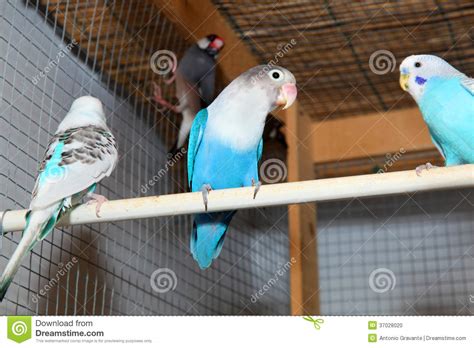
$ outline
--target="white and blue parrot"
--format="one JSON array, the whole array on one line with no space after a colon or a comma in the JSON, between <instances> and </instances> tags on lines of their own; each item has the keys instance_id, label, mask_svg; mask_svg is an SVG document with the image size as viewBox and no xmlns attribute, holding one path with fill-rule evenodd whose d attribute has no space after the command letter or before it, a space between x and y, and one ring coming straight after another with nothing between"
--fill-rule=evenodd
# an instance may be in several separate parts
<instances>
[{"instance_id":1,"label":"white and blue parrot","mask_svg":"<svg viewBox=\"0 0 474 348\"><path fill-rule=\"evenodd\" d=\"M48 146L43 161L41 162L29 209L26 215L26 225L19 243L7 265L0 279L0 302L4 297L7 290L24 258L33 247L50 233L62 214L80 201L85 196L92 199L87 203L96 202L96 214L99 214L101 204L106 201L105 197L93 193L98 182L105 177L110 175L117 163L117 151L115 139L106 124L106 120L101 101L91 96L84 96L75 100L64 120L60 123L56 132Z\"/></svg>"},{"instance_id":2,"label":"white and blue parrot","mask_svg":"<svg viewBox=\"0 0 474 348\"><path fill-rule=\"evenodd\" d=\"M255 195L260 187L258 175L258 162L261 158L263 147L262 135L267 115L278 106L283 106L285 110L293 103L297 95L296 82L292 73L282 67L261 65L248 70L229 84L209 107L200 111L196 116L191 129L188 151L188 178L190 187L193 192L202 191L204 202L207 211L208 194L211 189L236 188L246 186L255 186ZM195 214L190 244L191 253L201 269L206 269L219 254L222 248L224 237L235 211Z\"/></svg>"},{"instance_id":3,"label":"white and blue parrot","mask_svg":"<svg viewBox=\"0 0 474 348\"><path fill-rule=\"evenodd\" d=\"M446 166L474 163L474 79L467 76L453 67L444 60L434 55L414 55L406 58L400 65L400 84L403 90L408 91L418 104L433 141L444 158ZM416 168L418 176L423 169L429 169L433 167L429 162Z\"/></svg>"}]
</instances>

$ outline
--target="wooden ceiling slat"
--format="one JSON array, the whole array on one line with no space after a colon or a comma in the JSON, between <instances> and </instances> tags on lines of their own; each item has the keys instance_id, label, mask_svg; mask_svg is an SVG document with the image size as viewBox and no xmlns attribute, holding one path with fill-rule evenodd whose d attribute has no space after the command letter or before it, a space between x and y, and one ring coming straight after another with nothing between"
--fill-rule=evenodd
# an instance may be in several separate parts
<instances>
[{"instance_id":1,"label":"wooden ceiling slat","mask_svg":"<svg viewBox=\"0 0 474 348\"><path fill-rule=\"evenodd\" d=\"M272 61L279 51L277 45L296 40L296 44L278 60L278 64L283 65L291 70L297 78L299 86L304 90L298 97L306 112L316 120L327 117L334 118L374 111L372 104L381 105L373 99L375 94L363 84L370 83L387 107L404 108L414 105L410 97L399 100L403 94L398 85L398 65L405 56L418 53L431 53L443 56L454 65L462 66L468 75L474 73L472 61L474 34L474 2L467 0L454 1L440 0L441 8L432 0L392 2L370 0L362 2L330 2L332 18L323 1L241 1L213 0L216 6L240 34L242 39L257 52L262 63ZM393 72L383 75L374 74L370 69L369 60L371 55L377 50L388 50L394 54ZM350 92L362 83L356 94Z\"/></svg>"},{"instance_id":2,"label":"wooden ceiling slat","mask_svg":"<svg viewBox=\"0 0 474 348\"><path fill-rule=\"evenodd\" d=\"M373 52L383 49L393 52L398 65L405 56L415 53L428 52L444 56L454 64L463 68L468 75L474 73L474 28L467 36L467 31L474 22L474 2L466 0L453 1L441 0L443 15L432 0L392 2L370 0L362 2L331 2L331 9L337 19L337 25L327 10L323 1L300 0L296 1L226 1L212 0L222 15L246 43L255 51L261 64L277 59L278 64L286 66L294 73L303 92L298 96L306 112L316 120L326 117L329 113L334 118L374 111L372 104L373 93L362 84L358 90L370 100L350 91L364 80L364 71L388 108L396 103L403 94L398 85L397 65L394 72L384 75L377 75L370 72L369 59ZM125 84L131 81L147 86L155 75L149 73L149 56L158 49L168 49L175 44L168 40L160 19L166 12L161 13L158 0L146 0L131 4L125 0L105 1L70 0L66 1L40 0L66 32L79 43L81 50L105 72L111 75L117 83ZM297 42L284 56L277 56L280 47L293 39ZM403 108L413 105L410 98L405 98L395 106ZM347 39L351 41L354 52L349 49ZM453 50L453 35L457 42ZM448 31L447 20L451 24ZM230 75L238 73L234 69Z\"/></svg>"}]
</instances>

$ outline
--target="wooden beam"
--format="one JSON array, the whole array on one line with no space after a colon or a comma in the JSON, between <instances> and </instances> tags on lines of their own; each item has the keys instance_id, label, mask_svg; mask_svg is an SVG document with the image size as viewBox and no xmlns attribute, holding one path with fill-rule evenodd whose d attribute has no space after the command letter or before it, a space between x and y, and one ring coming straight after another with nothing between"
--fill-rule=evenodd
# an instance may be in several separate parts
<instances>
[{"instance_id":1,"label":"wooden beam","mask_svg":"<svg viewBox=\"0 0 474 348\"><path fill-rule=\"evenodd\" d=\"M289 224L290 258L293 263L290 273L291 315L299 315L308 314L312 315L320 313L319 298L316 226L316 203L307 203L305 204L289 206ZM312 120L300 111L297 102L283 114L287 125L285 130L288 146L288 155L287 159L288 169L288 181L292 182L305 180L314 179L313 162L306 160L312 158L312 150L308 135L311 130Z\"/></svg>"},{"instance_id":2,"label":"wooden beam","mask_svg":"<svg viewBox=\"0 0 474 348\"><path fill-rule=\"evenodd\" d=\"M409 108L390 112L382 116L378 113L324 121L313 122L311 134L312 157L314 163L336 162L354 159L381 156L398 152L402 149L406 152L433 151L435 147L431 140L427 127L423 120L418 108Z\"/></svg>"},{"instance_id":3,"label":"wooden beam","mask_svg":"<svg viewBox=\"0 0 474 348\"><path fill-rule=\"evenodd\" d=\"M169 20L172 21L189 43L195 42L199 39L209 34L213 33L223 37L225 41L225 45L218 59L218 65L224 78L224 82L228 83L243 72L252 67L259 64L258 60L251 52L248 46L241 40L215 6L210 0L195 0L191 1L183 0L154 0L155 5L162 10Z\"/></svg>"}]
</instances>

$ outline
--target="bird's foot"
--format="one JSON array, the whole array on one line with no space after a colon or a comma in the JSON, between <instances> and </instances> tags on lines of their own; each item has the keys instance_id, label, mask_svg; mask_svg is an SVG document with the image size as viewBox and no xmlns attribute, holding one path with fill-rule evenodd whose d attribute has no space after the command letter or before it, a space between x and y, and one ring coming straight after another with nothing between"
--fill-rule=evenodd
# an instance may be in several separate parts
<instances>
[{"instance_id":1,"label":"bird's foot","mask_svg":"<svg viewBox=\"0 0 474 348\"><path fill-rule=\"evenodd\" d=\"M153 90L154 88L153 95L153 100L165 108L170 110L176 113L180 113L181 111L179 106L172 105L172 104L163 98L161 88L157 83L153 82Z\"/></svg>"},{"instance_id":2,"label":"bird's foot","mask_svg":"<svg viewBox=\"0 0 474 348\"><path fill-rule=\"evenodd\" d=\"M164 81L166 85L169 85L174 82L176 78L176 74L173 74L171 78L167 80Z\"/></svg>"},{"instance_id":3,"label":"bird's foot","mask_svg":"<svg viewBox=\"0 0 474 348\"><path fill-rule=\"evenodd\" d=\"M100 209L103 203L108 201L108 200L105 196L93 193L89 193L88 196L88 197L92 198L85 204L89 205L94 203L98 204L96 206L96 215L99 219L100 218L100 214L99 216Z\"/></svg>"},{"instance_id":4,"label":"bird's foot","mask_svg":"<svg viewBox=\"0 0 474 348\"><path fill-rule=\"evenodd\" d=\"M261 181L254 182L256 181L253 178L252 180L252 187L255 187L253 198L254 199L255 199L257 194L260 189L260 188L262 185Z\"/></svg>"},{"instance_id":5,"label":"bird's foot","mask_svg":"<svg viewBox=\"0 0 474 348\"><path fill-rule=\"evenodd\" d=\"M209 184L205 184L201 187L202 197L203 195L203 200L205 208L205 211L209 210L208 209L208 197L209 193L212 189L210 185Z\"/></svg>"},{"instance_id":6,"label":"bird's foot","mask_svg":"<svg viewBox=\"0 0 474 348\"><path fill-rule=\"evenodd\" d=\"M425 170L429 170L433 168L437 168L437 166L435 166L428 162L428 163L416 167L416 172L417 176L421 176L422 171Z\"/></svg>"}]
</instances>

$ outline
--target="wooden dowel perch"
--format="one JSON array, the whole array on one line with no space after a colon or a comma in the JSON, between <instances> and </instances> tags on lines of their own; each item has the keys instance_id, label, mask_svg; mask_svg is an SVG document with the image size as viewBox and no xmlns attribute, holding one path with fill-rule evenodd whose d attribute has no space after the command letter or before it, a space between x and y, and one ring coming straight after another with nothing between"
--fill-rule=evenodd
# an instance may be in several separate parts
<instances>
[{"instance_id":1,"label":"wooden dowel perch","mask_svg":"<svg viewBox=\"0 0 474 348\"><path fill-rule=\"evenodd\" d=\"M437 168L422 172L422 176L417 176L414 170L398 172L306 181L267 185L263 185L254 201L253 196L254 188L250 187L211 191L209 195L208 212L272 206L346 199L357 197L368 197L436 190L469 187L474 187L474 165L464 165L460 166ZM61 219L57 226L107 222L197 213L205 212L201 193L183 193L169 195L155 196L109 201L101 205L100 218L95 215L95 205L82 205L77 207ZM3 221L3 232L22 231L25 225L25 216L26 210L6 211Z\"/></svg>"}]
</instances>

